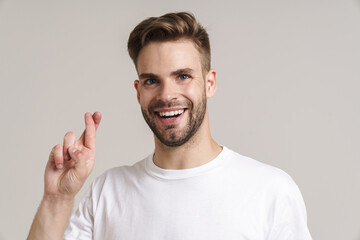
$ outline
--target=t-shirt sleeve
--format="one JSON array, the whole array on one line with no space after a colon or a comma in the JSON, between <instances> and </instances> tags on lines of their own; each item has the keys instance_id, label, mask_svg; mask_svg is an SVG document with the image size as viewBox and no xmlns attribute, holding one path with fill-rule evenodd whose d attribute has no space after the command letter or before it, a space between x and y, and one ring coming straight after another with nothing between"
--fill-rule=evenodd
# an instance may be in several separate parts
<instances>
[{"instance_id":1,"label":"t-shirt sleeve","mask_svg":"<svg viewBox=\"0 0 360 240\"><path fill-rule=\"evenodd\" d=\"M300 191L296 183L292 180L290 176L286 175L282 181L277 181L277 183L274 187L279 191L280 191L278 196L274 203L273 213L272 216L273 220L273 224L269 235L268 240L312 240L307 224L307 216L305 204Z\"/></svg>"},{"instance_id":2,"label":"t-shirt sleeve","mask_svg":"<svg viewBox=\"0 0 360 240\"><path fill-rule=\"evenodd\" d=\"M76 212L73 213L70 219L66 230L64 236L64 240L89 240L93 239L93 225L94 221L93 212L93 203L91 195L92 190L90 189L82 199Z\"/></svg>"}]
</instances>

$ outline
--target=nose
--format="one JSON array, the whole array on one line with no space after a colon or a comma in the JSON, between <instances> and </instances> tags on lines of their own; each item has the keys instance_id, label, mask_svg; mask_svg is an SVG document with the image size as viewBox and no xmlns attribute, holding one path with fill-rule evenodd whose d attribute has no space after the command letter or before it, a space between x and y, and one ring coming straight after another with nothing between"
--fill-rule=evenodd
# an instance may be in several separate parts
<instances>
[{"instance_id":1,"label":"nose","mask_svg":"<svg viewBox=\"0 0 360 240\"><path fill-rule=\"evenodd\" d=\"M159 100L161 100L165 102L169 102L169 101L177 99L178 94L178 90L176 86L176 84L169 80L166 80L161 83L161 87L159 88L158 99Z\"/></svg>"}]
</instances>

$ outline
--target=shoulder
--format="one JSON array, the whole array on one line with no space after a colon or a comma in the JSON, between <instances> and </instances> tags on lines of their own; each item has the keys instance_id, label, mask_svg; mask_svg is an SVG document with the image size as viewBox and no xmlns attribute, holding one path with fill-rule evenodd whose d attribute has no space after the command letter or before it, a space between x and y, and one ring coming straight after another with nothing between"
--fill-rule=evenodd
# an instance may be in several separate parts
<instances>
[{"instance_id":1,"label":"shoulder","mask_svg":"<svg viewBox=\"0 0 360 240\"><path fill-rule=\"evenodd\" d=\"M269 192L277 195L282 192L298 191L298 188L295 182L290 175L281 169L261 162L246 156L244 156L232 150L225 148L227 152L226 157L228 169L232 172L238 176L242 178L243 181L247 181L251 184L263 189Z\"/></svg>"},{"instance_id":2,"label":"shoulder","mask_svg":"<svg viewBox=\"0 0 360 240\"><path fill-rule=\"evenodd\" d=\"M229 149L228 159L229 163L228 166L232 166L233 171L242 176L241 181L246 183L246 185L251 193L259 199L267 206L269 219L273 219L274 225L273 223L272 236L281 236L276 234L290 234L292 236L303 236L305 237L300 239L311 239L309 232L308 232L306 220L307 219L306 208L300 190L295 182L289 174L279 168L272 166L239 154ZM286 239L274 237L269 239Z\"/></svg>"}]
</instances>

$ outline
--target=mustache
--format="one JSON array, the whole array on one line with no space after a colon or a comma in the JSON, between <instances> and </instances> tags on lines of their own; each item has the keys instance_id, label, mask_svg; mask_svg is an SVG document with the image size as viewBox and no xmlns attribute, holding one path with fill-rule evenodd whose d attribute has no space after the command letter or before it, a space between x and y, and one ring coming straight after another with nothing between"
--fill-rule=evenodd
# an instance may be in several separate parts
<instances>
[{"instance_id":1,"label":"mustache","mask_svg":"<svg viewBox=\"0 0 360 240\"><path fill-rule=\"evenodd\" d=\"M190 108L192 107L192 103L188 100L178 101L180 100L174 100L166 102L161 100L158 100L158 101L151 103L150 102L149 108L148 106L149 111L154 111L155 109L164 108L172 108L177 107L186 108Z\"/></svg>"}]
</instances>

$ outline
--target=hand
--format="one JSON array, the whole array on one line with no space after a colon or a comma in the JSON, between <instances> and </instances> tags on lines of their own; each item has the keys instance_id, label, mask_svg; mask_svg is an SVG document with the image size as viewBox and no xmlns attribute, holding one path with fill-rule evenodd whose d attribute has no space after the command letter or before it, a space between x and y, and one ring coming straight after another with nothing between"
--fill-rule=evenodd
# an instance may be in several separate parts
<instances>
[{"instance_id":1,"label":"hand","mask_svg":"<svg viewBox=\"0 0 360 240\"><path fill-rule=\"evenodd\" d=\"M72 200L81 188L86 179L90 174L94 165L96 138L96 132L101 120L101 115L99 112L95 112L92 116L89 112L85 114L85 124L86 126L84 131L80 138L76 141L76 135L72 132L68 132L64 137L63 145L55 145L51 152L45 171L45 183L44 196L53 197L62 197L66 199Z\"/></svg>"}]
</instances>

